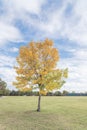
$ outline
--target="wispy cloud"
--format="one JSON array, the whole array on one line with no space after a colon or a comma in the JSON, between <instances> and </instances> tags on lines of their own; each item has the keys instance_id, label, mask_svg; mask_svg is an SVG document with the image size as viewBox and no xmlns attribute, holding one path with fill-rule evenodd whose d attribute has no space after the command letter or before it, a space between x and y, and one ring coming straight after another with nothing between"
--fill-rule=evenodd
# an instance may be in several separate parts
<instances>
[{"instance_id":1,"label":"wispy cloud","mask_svg":"<svg viewBox=\"0 0 87 130\"><path fill-rule=\"evenodd\" d=\"M9 88L10 89L15 89L15 87L13 87L12 82L16 80L15 79L16 74L13 68L5 67L1 67L0 70L0 74L3 80L6 81L7 85Z\"/></svg>"},{"instance_id":2,"label":"wispy cloud","mask_svg":"<svg viewBox=\"0 0 87 130\"><path fill-rule=\"evenodd\" d=\"M80 56L79 58L77 54L76 57L71 58L67 58L61 59L58 65L59 68L64 68L65 66L67 67L69 72L68 79L66 83L62 89L63 90L65 89L69 91L75 91L79 92L77 91L82 92L87 91L87 84L86 86L87 82L87 78L86 80L87 74L87 59L86 61L84 56L83 60Z\"/></svg>"},{"instance_id":3,"label":"wispy cloud","mask_svg":"<svg viewBox=\"0 0 87 130\"><path fill-rule=\"evenodd\" d=\"M14 52L15 53L19 51L20 50L16 47L13 47L9 49L10 52Z\"/></svg>"},{"instance_id":4,"label":"wispy cloud","mask_svg":"<svg viewBox=\"0 0 87 130\"><path fill-rule=\"evenodd\" d=\"M11 25L0 22L0 45L10 42L17 42L23 39L22 38L20 31L15 27Z\"/></svg>"},{"instance_id":5,"label":"wispy cloud","mask_svg":"<svg viewBox=\"0 0 87 130\"><path fill-rule=\"evenodd\" d=\"M13 66L15 63L16 59L13 57L12 56L0 55L0 67L5 67L6 66L13 67Z\"/></svg>"},{"instance_id":6,"label":"wispy cloud","mask_svg":"<svg viewBox=\"0 0 87 130\"><path fill-rule=\"evenodd\" d=\"M13 68L15 65L15 60L16 62L15 58L11 57L13 56L0 55L0 75L2 78L2 79L6 81L9 88L12 89L13 89L12 84L12 83L15 79L16 74L14 68Z\"/></svg>"}]
</instances>

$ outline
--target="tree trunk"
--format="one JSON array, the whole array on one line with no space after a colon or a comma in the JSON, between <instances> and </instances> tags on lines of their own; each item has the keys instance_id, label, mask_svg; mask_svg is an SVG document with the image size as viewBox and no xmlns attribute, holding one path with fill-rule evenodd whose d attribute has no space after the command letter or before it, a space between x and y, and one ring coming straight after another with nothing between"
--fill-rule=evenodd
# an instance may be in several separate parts
<instances>
[{"instance_id":1,"label":"tree trunk","mask_svg":"<svg viewBox=\"0 0 87 130\"><path fill-rule=\"evenodd\" d=\"M38 112L40 112L40 104L41 98L41 94L39 94L38 101L37 113Z\"/></svg>"}]
</instances>

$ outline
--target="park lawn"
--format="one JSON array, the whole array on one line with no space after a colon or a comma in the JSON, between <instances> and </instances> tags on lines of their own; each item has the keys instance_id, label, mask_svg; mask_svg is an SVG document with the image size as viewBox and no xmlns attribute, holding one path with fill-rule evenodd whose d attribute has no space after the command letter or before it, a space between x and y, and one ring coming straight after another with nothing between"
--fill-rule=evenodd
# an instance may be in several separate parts
<instances>
[{"instance_id":1,"label":"park lawn","mask_svg":"<svg viewBox=\"0 0 87 130\"><path fill-rule=\"evenodd\" d=\"M11 97L4 97L0 98L0 130L87 130L87 97L65 97L52 97L54 96L49 97L43 96L41 100L41 112L36 112L37 104L37 98L39 97L34 96L30 97L30 96L15 96Z\"/></svg>"}]
</instances>

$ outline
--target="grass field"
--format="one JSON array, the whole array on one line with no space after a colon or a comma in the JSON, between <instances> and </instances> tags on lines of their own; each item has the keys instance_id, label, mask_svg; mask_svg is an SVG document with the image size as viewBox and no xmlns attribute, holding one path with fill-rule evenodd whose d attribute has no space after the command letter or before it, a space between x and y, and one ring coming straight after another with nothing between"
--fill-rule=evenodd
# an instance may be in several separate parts
<instances>
[{"instance_id":1,"label":"grass field","mask_svg":"<svg viewBox=\"0 0 87 130\"><path fill-rule=\"evenodd\" d=\"M22 96L20 97L6 97L0 98L0 130L87 130L87 97L42 97L41 107L41 111L40 113L35 111L37 107L37 98L39 97L31 96L33 97Z\"/></svg>"}]
</instances>

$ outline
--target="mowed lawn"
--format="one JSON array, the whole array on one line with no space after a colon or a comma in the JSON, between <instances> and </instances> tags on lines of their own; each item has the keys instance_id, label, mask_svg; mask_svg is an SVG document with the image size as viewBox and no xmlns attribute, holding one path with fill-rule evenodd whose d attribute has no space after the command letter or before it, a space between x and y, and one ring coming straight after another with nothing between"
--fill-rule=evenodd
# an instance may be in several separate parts
<instances>
[{"instance_id":1,"label":"mowed lawn","mask_svg":"<svg viewBox=\"0 0 87 130\"><path fill-rule=\"evenodd\" d=\"M41 112L36 112L37 104L37 98L39 98L35 96L29 97L31 96L20 96L16 97L4 97L0 98L0 130L87 130L87 97L47 97L43 96L42 98L41 105Z\"/></svg>"}]
</instances>

